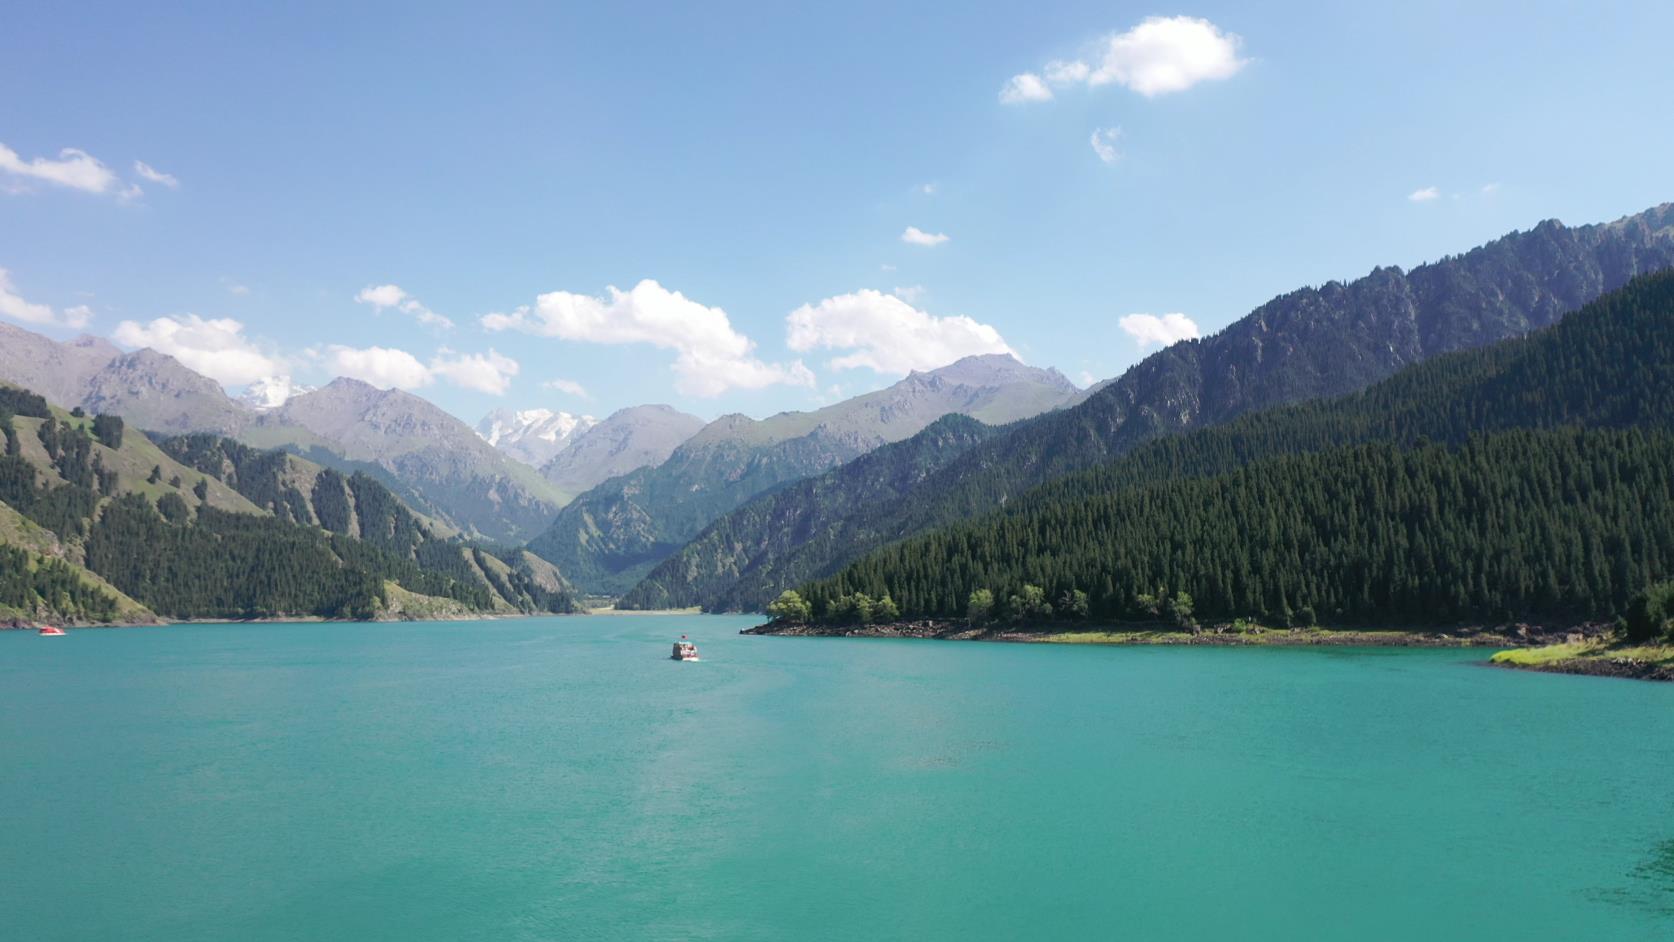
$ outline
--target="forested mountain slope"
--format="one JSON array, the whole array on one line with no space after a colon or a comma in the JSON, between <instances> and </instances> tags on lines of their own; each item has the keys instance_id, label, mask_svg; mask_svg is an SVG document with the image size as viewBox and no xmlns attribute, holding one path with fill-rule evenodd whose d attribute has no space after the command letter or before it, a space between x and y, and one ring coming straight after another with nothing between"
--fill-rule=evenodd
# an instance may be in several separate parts
<instances>
[{"instance_id":1,"label":"forested mountain slope","mask_svg":"<svg viewBox=\"0 0 1674 942\"><path fill-rule=\"evenodd\" d=\"M546 532L530 543L530 549L559 566L573 582L591 592L613 594L629 588L654 565L700 532L708 523L757 494L826 470L887 443L911 437L945 414L961 413L989 422L1010 421L1075 401L1081 392L1058 372L1028 367L1009 355L974 356L926 373L914 373L890 387L807 413L785 412L760 421L736 414L716 419L676 449L666 461L602 483L563 509Z\"/></svg>"},{"instance_id":2,"label":"forested mountain slope","mask_svg":"<svg viewBox=\"0 0 1674 942\"><path fill-rule=\"evenodd\" d=\"M206 434L154 443L115 416L65 412L26 390L0 386L0 430L6 442L0 460L0 543L27 576L0 580L0 613L10 618L65 617L90 621L141 620L153 614L175 617L331 616L336 617L572 610L571 595L549 565L522 551L494 551L445 539L377 482L363 475L344 476L288 455L261 452Z\"/></svg>"},{"instance_id":3,"label":"forested mountain slope","mask_svg":"<svg viewBox=\"0 0 1674 942\"><path fill-rule=\"evenodd\" d=\"M883 446L819 476L798 481L760 496L708 526L676 554L664 560L616 604L619 609L681 608L699 604L721 609L750 607L735 600L729 592L740 584L743 566L769 566L795 546L820 538L822 529L877 503L897 499L970 448L1001 433L999 429L963 415L949 414L909 439ZM783 576L767 570L749 572L752 583L773 584Z\"/></svg>"},{"instance_id":4,"label":"forested mountain slope","mask_svg":"<svg viewBox=\"0 0 1674 942\"><path fill-rule=\"evenodd\" d=\"M1226 425L1151 442L1118 461L1047 484L997 512L890 546L805 589L816 610L826 617L853 617L853 594L889 595L903 616L966 616L974 592L989 591L1003 617L1146 618L1185 592L1198 617L1349 623L1388 617L1416 620L1607 617L1622 611L1631 595L1674 568L1674 272L1644 277L1533 336L1415 366L1363 393L1245 416Z\"/></svg>"},{"instance_id":5,"label":"forested mountain slope","mask_svg":"<svg viewBox=\"0 0 1674 942\"><path fill-rule=\"evenodd\" d=\"M1178 343L1145 359L1076 406L1016 424L1004 434L972 448L897 497L860 505L853 514L806 529L807 539L789 546L751 527L764 518L755 507L739 511L747 519L717 523L734 534L728 546L700 545L688 550L645 591L693 601L709 609L758 609L783 588L828 575L875 547L1001 507L1037 484L1110 460L1157 436L1220 423L1252 410L1352 391L1438 354L1476 347L1538 329L1639 274L1674 266L1674 203L1611 223L1571 228L1553 221L1408 272L1383 267L1354 282L1301 290L1274 299L1212 337ZM703 588L679 584L685 573L707 576ZM707 575L728 571L740 574L733 585ZM872 483L855 479L847 486L876 489Z\"/></svg>"}]
</instances>

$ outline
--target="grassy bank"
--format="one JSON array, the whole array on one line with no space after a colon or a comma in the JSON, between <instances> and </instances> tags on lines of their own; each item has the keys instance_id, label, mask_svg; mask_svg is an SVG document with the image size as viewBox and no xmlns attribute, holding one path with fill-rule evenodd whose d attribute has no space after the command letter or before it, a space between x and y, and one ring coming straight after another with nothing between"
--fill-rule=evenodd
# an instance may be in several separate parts
<instances>
[{"instance_id":1,"label":"grassy bank","mask_svg":"<svg viewBox=\"0 0 1674 942\"><path fill-rule=\"evenodd\" d=\"M1506 667L1539 671L1660 680L1674 680L1674 645L1640 645L1612 644L1603 638L1538 647L1500 651L1491 658L1492 663Z\"/></svg>"}]
</instances>

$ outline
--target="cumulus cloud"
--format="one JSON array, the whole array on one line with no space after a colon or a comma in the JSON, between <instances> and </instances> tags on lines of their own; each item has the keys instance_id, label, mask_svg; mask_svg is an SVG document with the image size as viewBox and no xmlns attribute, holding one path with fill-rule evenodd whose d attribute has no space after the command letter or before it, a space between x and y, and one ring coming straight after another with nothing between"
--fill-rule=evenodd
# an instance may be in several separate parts
<instances>
[{"instance_id":1,"label":"cumulus cloud","mask_svg":"<svg viewBox=\"0 0 1674 942\"><path fill-rule=\"evenodd\" d=\"M1122 156L1116 145L1122 133L1119 127L1110 128L1096 129L1092 132L1090 142L1092 148L1100 160L1107 164L1115 164Z\"/></svg>"},{"instance_id":2,"label":"cumulus cloud","mask_svg":"<svg viewBox=\"0 0 1674 942\"><path fill-rule=\"evenodd\" d=\"M1146 313L1124 315L1118 322L1121 329L1130 335L1142 349L1153 344L1165 347L1182 340L1197 338L1201 336L1200 328L1192 319L1181 313L1169 313L1159 316Z\"/></svg>"},{"instance_id":3,"label":"cumulus cloud","mask_svg":"<svg viewBox=\"0 0 1674 942\"><path fill-rule=\"evenodd\" d=\"M949 241L950 237L942 233L930 233L919 229L915 226L908 226L900 236L901 241L908 244L931 247L936 246Z\"/></svg>"},{"instance_id":4,"label":"cumulus cloud","mask_svg":"<svg viewBox=\"0 0 1674 942\"><path fill-rule=\"evenodd\" d=\"M455 325L449 318L433 312L397 285L385 284L363 288L355 297L356 302L371 305L377 314L387 309L395 309L416 318L421 324L443 328L451 328Z\"/></svg>"},{"instance_id":5,"label":"cumulus cloud","mask_svg":"<svg viewBox=\"0 0 1674 942\"><path fill-rule=\"evenodd\" d=\"M431 372L420 360L404 350L374 346L366 348L356 348L340 345L329 345L324 352L325 365L335 374L363 381L379 388L417 389L432 382Z\"/></svg>"},{"instance_id":6,"label":"cumulus cloud","mask_svg":"<svg viewBox=\"0 0 1674 942\"><path fill-rule=\"evenodd\" d=\"M485 354L460 354L443 347L429 365L431 373L462 388L500 396L508 391L512 378L518 374L520 367L516 361L491 349Z\"/></svg>"},{"instance_id":7,"label":"cumulus cloud","mask_svg":"<svg viewBox=\"0 0 1674 942\"><path fill-rule=\"evenodd\" d=\"M926 289L921 285L895 286L890 293L910 304L916 304L926 293Z\"/></svg>"},{"instance_id":8,"label":"cumulus cloud","mask_svg":"<svg viewBox=\"0 0 1674 942\"><path fill-rule=\"evenodd\" d=\"M869 368L879 373L903 374L915 369L935 369L967 355L994 353L1015 354L995 328L964 316L936 317L917 309L902 298L867 289L801 306L787 316L787 345L798 352L821 348L852 351L829 362L833 369Z\"/></svg>"},{"instance_id":9,"label":"cumulus cloud","mask_svg":"<svg viewBox=\"0 0 1674 942\"><path fill-rule=\"evenodd\" d=\"M243 332L244 325L237 320L226 318L203 318L193 314L160 317L144 324L130 320L122 321L113 333L115 341L131 347L148 347L173 357L189 368L225 385L242 385L283 373L278 359L263 353Z\"/></svg>"},{"instance_id":10,"label":"cumulus cloud","mask_svg":"<svg viewBox=\"0 0 1674 942\"><path fill-rule=\"evenodd\" d=\"M520 364L490 348L487 353L465 354L443 347L426 363L406 350L379 346L359 348L342 345L329 345L323 350L309 351L330 371L337 375L360 380L380 388L419 389L442 379L460 388L495 395L503 395L508 391L512 380L520 371Z\"/></svg>"},{"instance_id":11,"label":"cumulus cloud","mask_svg":"<svg viewBox=\"0 0 1674 942\"><path fill-rule=\"evenodd\" d=\"M647 344L675 351L676 388L683 394L708 397L736 388L755 389L778 384L812 386L815 378L799 360L789 364L769 364L751 355L756 344L733 328L724 309L701 304L646 278L625 292L611 285L603 297L558 291L538 295L535 306L482 316L481 323L488 331L517 330L541 336L603 344Z\"/></svg>"},{"instance_id":12,"label":"cumulus cloud","mask_svg":"<svg viewBox=\"0 0 1674 942\"><path fill-rule=\"evenodd\" d=\"M1012 78L1001 92L1001 101L1008 103L1051 100L1053 87L1120 85L1147 97L1183 91L1205 81L1227 79L1242 69L1249 61L1240 57L1241 37L1225 31L1206 19L1185 16L1149 17L1130 30L1108 36L1093 50L1092 60L1053 60L1043 68L1044 79L1031 72Z\"/></svg>"},{"instance_id":13,"label":"cumulus cloud","mask_svg":"<svg viewBox=\"0 0 1674 942\"><path fill-rule=\"evenodd\" d=\"M18 153L0 143L0 171L29 180L37 180L90 193L103 194L115 189L118 182L116 175L90 154L75 148L62 149L57 159L38 157L28 161L23 160Z\"/></svg>"},{"instance_id":14,"label":"cumulus cloud","mask_svg":"<svg viewBox=\"0 0 1674 942\"><path fill-rule=\"evenodd\" d=\"M1012 77L1002 88L999 94L999 101L1004 104L1016 104L1050 100L1054 97L1051 89L1041 77L1033 73L1022 73Z\"/></svg>"},{"instance_id":15,"label":"cumulus cloud","mask_svg":"<svg viewBox=\"0 0 1674 942\"><path fill-rule=\"evenodd\" d=\"M1414 202L1426 202L1433 201L1439 198L1440 194L1438 187L1434 186L1427 186L1414 191L1408 195L1407 200Z\"/></svg>"},{"instance_id":16,"label":"cumulus cloud","mask_svg":"<svg viewBox=\"0 0 1674 942\"><path fill-rule=\"evenodd\" d=\"M9 273L6 269L0 268L0 316L25 323L44 326L52 326L79 329L85 327L92 319L91 311L85 304L69 308L60 314L48 305L29 301L17 294Z\"/></svg>"},{"instance_id":17,"label":"cumulus cloud","mask_svg":"<svg viewBox=\"0 0 1674 942\"><path fill-rule=\"evenodd\" d=\"M159 171L142 161L136 160L134 164L134 172L144 179L173 189L179 186L178 178L170 174Z\"/></svg>"},{"instance_id":18,"label":"cumulus cloud","mask_svg":"<svg viewBox=\"0 0 1674 942\"><path fill-rule=\"evenodd\" d=\"M581 383L570 379L560 378L545 381L541 384L542 388L561 392L584 399L591 400L592 396Z\"/></svg>"}]
</instances>

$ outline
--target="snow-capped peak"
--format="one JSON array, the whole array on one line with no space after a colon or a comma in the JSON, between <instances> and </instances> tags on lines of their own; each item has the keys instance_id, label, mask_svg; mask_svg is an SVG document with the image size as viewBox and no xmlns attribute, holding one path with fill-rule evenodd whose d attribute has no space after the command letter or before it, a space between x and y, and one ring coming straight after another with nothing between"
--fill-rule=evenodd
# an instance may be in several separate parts
<instances>
[{"instance_id":1,"label":"snow-capped peak","mask_svg":"<svg viewBox=\"0 0 1674 942\"><path fill-rule=\"evenodd\" d=\"M597 424L595 417L539 408L519 410L501 409L489 413L476 425L476 431L485 441L514 458L535 466L541 465L566 448L576 436Z\"/></svg>"},{"instance_id":2,"label":"snow-capped peak","mask_svg":"<svg viewBox=\"0 0 1674 942\"><path fill-rule=\"evenodd\" d=\"M278 376L259 379L247 385L244 390L238 397L238 401L256 411L267 411L280 407L292 397L314 391L314 387L294 384L289 376Z\"/></svg>"}]
</instances>

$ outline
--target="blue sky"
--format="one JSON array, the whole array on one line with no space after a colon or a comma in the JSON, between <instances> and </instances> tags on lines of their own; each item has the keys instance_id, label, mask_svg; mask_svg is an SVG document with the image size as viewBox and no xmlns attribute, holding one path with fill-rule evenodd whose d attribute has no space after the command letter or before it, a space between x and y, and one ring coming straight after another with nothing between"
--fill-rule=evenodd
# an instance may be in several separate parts
<instances>
[{"instance_id":1,"label":"blue sky","mask_svg":"<svg viewBox=\"0 0 1674 942\"><path fill-rule=\"evenodd\" d=\"M0 48L0 315L59 337L86 331L165 348L232 385L269 371L314 384L342 371L412 388L469 421L500 405L603 413L634 403L665 400L704 416L812 407L964 352L1003 348L1083 382L1116 374L1171 336L1218 329L1279 292L1394 264L1410 267L1552 216L1574 224L1612 219L1674 198L1666 36L1674 35L1674 5L1608 4L1203 5L1175 8L1110 3L782 4L460 6L293 4L259 13L218 3L179 6L8 4ZM1043 100L1003 101L1016 75ZM904 242L908 228L946 241Z\"/></svg>"}]
</instances>

